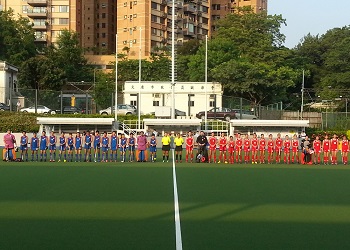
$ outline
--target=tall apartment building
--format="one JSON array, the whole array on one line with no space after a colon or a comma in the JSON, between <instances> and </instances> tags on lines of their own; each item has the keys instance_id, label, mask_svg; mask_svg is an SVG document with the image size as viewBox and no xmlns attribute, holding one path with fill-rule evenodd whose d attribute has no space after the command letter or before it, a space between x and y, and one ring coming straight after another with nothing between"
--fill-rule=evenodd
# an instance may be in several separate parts
<instances>
[{"instance_id":1,"label":"tall apartment building","mask_svg":"<svg viewBox=\"0 0 350 250\"><path fill-rule=\"evenodd\" d=\"M130 58L138 57L141 43L141 54L142 58L150 56L150 54L155 47L159 47L166 46L171 44L171 36L172 8L171 1L163 0L137 0L129 1L125 0L117 3L117 22L118 44L118 53L127 52L129 53ZM209 0L184 0L176 3L176 24L175 22L176 43L180 44L193 38L202 39L210 33L210 5ZM140 39L140 31L141 33L141 42Z\"/></svg>"},{"instance_id":2,"label":"tall apartment building","mask_svg":"<svg viewBox=\"0 0 350 250\"><path fill-rule=\"evenodd\" d=\"M4 10L13 9L15 13L28 18L33 24L33 28L35 31L35 42L44 45L55 43L63 29L79 32L80 43L83 47L89 49L87 53L94 54L109 54L115 52L115 42L116 20L115 22L116 6L113 0L0 0L0 9Z\"/></svg>"},{"instance_id":3,"label":"tall apartment building","mask_svg":"<svg viewBox=\"0 0 350 250\"><path fill-rule=\"evenodd\" d=\"M262 11L266 11L267 9L267 0L211 0L211 30L212 32L216 30L216 28L215 24L216 20L223 18L228 14L232 13L236 13L236 12L238 8L248 6L252 8L255 13L258 13Z\"/></svg>"}]
</instances>

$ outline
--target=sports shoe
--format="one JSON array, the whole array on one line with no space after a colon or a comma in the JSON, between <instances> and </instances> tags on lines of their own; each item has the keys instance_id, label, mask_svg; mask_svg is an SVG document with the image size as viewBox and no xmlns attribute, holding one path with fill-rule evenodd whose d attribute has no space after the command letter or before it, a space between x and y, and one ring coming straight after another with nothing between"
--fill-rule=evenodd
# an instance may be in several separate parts
<instances>
[{"instance_id":1,"label":"sports shoe","mask_svg":"<svg viewBox=\"0 0 350 250\"><path fill-rule=\"evenodd\" d=\"M219 161L216 163L220 164L222 162Z\"/></svg>"},{"instance_id":2,"label":"sports shoe","mask_svg":"<svg viewBox=\"0 0 350 250\"><path fill-rule=\"evenodd\" d=\"M228 164L228 162L226 161L223 163Z\"/></svg>"}]
</instances>

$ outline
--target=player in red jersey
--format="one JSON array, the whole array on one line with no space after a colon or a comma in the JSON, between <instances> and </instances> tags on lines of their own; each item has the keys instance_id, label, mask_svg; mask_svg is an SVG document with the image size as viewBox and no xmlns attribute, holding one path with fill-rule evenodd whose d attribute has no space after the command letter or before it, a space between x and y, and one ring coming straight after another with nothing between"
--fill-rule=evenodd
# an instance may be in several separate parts
<instances>
[{"instance_id":1,"label":"player in red jersey","mask_svg":"<svg viewBox=\"0 0 350 250\"><path fill-rule=\"evenodd\" d=\"M187 163L190 156L190 162L194 161L193 160L193 155L194 143L194 139L192 135L192 133L193 132L189 131L185 141L186 145L186 161Z\"/></svg>"},{"instance_id":2,"label":"player in red jersey","mask_svg":"<svg viewBox=\"0 0 350 250\"><path fill-rule=\"evenodd\" d=\"M332 165L336 165L337 163L337 155L339 140L338 142L337 136L338 135L334 134L332 139L331 140L330 144L331 154L331 159Z\"/></svg>"},{"instance_id":3,"label":"player in red jersey","mask_svg":"<svg viewBox=\"0 0 350 250\"><path fill-rule=\"evenodd\" d=\"M212 132L210 137L209 138L209 162L213 162L216 163L216 153L217 141L217 137L216 139L215 134L216 133ZM214 161L212 161L213 159L214 157Z\"/></svg>"},{"instance_id":4,"label":"player in red jersey","mask_svg":"<svg viewBox=\"0 0 350 250\"><path fill-rule=\"evenodd\" d=\"M295 134L293 135L292 144L292 163L294 163L296 158L296 162L299 163L299 142L297 138L297 135Z\"/></svg>"},{"instance_id":5,"label":"player in red jersey","mask_svg":"<svg viewBox=\"0 0 350 250\"><path fill-rule=\"evenodd\" d=\"M282 140L281 135L282 134L278 133L275 142L276 159L276 163L280 163L281 159L281 154L283 143L283 138Z\"/></svg>"},{"instance_id":6,"label":"player in red jersey","mask_svg":"<svg viewBox=\"0 0 350 250\"><path fill-rule=\"evenodd\" d=\"M321 142L319 138L319 136L316 136L315 140L313 141L314 157L314 163L316 166L317 162L319 165L321 160L320 161L321 156L320 158L321 150Z\"/></svg>"},{"instance_id":7,"label":"player in red jersey","mask_svg":"<svg viewBox=\"0 0 350 250\"><path fill-rule=\"evenodd\" d=\"M242 134L238 133L236 139L235 146L236 162L237 164L238 162L241 163L242 161L242 157L241 150L242 152L243 141L241 137L241 135Z\"/></svg>"},{"instance_id":8,"label":"player in red jersey","mask_svg":"<svg viewBox=\"0 0 350 250\"><path fill-rule=\"evenodd\" d=\"M262 133L259 141L259 149L260 161L261 165L263 163L265 163L265 153L266 145L266 141L264 137L264 133L263 135Z\"/></svg>"},{"instance_id":9,"label":"player in red jersey","mask_svg":"<svg viewBox=\"0 0 350 250\"><path fill-rule=\"evenodd\" d=\"M233 136L230 136L229 139L228 145L229 159L229 163L232 164L234 163L234 152L235 142Z\"/></svg>"},{"instance_id":10,"label":"player in red jersey","mask_svg":"<svg viewBox=\"0 0 350 250\"><path fill-rule=\"evenodd\" d=\"M286 134L285 139L283 142L284 156L284 163L290 164L290 155L291 141L289 140L289 136L287 135Z\"/></svg>"},{"instance_id":11,"label":"player in red jersey","mask_svg":"<svg viewBox=\"0 0 350 250\"><path fill-rule=\"evenodd\" d=\"M328 165L329 164L329 160L330 146L330 140L328 139L328 135L325 135L325 137L322 143L323 155L323 161L325 165Z\"/></svg>"},{"instance_id":12,"label":"player in red jersey","mask_svg":"<svg viewBox=\"0 0 350 250\"><path fill-rule=\"evenodd\" d=\"M250 140L248 134L246 134L243 142L244 148L243 146L244 154L244 159L245 163L248 163L250 160Z\"/></svg>"},{"instance_id":13,"label":"player in red jersey","mask_svg":"<svg viewBox=\"0 0 350 250\"><path fill-rule=\"evenodd\" d=\"M341 154L342 152L342 161L345 166L348 162L348 158L349 146L349 142L346 136L344 134L342 141Z\"/></svg>"},{"instance_id":14,"label":"player in red jersey","mask_svg":"<svg viewBox=\"0 0 350 250\"><path fill-rule=\"evenodd\" d=\"M258 143L259 145L258 139L256 133L255 134L254 132L253 137L251 140L251 144L252 158L252 164L257 164L258 158L258 153L257 155L258 149Z\"/></svg>"},{"instance_id":15,"label":"player in red jersey","mask_svg":"<svg viewBox=\"0 0 350 250\"><path fill-rule=\"evenodd\" d=\"M273 159L274 146L274 142L272 134L269 134L269 138L267 142L268 159L268 164L270 164Z\"/></svg>"},{"instance_id":16,"label":"player in red jersey","mask_svg":"<svg viewBox=\"0 0 350 250\"><path fill-rule=\"evenodd\" d=\"M221 161L225 161L223 162L227 163L227 153L226 155L227 149L227 139L225 135L225 133L221 133L221 137L219 139L219 150L220 152L219 159L218 163L221 163Z\"/></svg>"}]
</instances>

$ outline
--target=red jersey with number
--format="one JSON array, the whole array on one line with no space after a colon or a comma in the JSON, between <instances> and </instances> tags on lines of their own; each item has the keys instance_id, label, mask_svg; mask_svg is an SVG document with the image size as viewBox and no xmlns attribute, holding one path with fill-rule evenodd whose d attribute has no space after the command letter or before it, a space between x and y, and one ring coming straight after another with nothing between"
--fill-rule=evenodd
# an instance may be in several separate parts
<instances>
[{"instance_id":1,"label":"red jersey with number","mask_svg":"<svg viewBox=\"0 0 350 250\"><path fill-rule=\"evenodd\" d=\"M345 152L343 153L348 152L349 152L349 141L347 140L343 140L342 143L342 152Z\"/></svg>"},{"instance_id":2,"label":"red jersey with number","mask_svg":"<svg viewBox=\"0 0 350 250\"><path fill-rule=\"evenodd\" d=\"M274 151L274 141L272 140L268 140L267 144L268 146L268 152L271 153Z\"/></svg>"},{"instance_id":3,"label":"red jersey with number","mask_svg":"<svg viewBox=\"0 0 350 250\"><path fill-rule=\"evenodd\" d=\"M228 144L228 149L229 153L233 153L234 152L235 142L230 140Z\"/></svg>"},{"instance_id":4,"label":"red jersey with number","mask_svg":"<svg viewBox=\"0 0 350 250\"><path fill-rule=\"evenodd\" d=\"M328 139L324 139L326 140L323 140L323 152L329 152L330 150L330 141Z\"/></svg>"},{"instance_id":5,"label":"red jersey with number","mask_svg":"<svg viewBox=\"0 0 350 250\"><path fill-rule=\"evenodd\" d=\"M291 145L291 141L287 140L286 140L283 142L284 152L289 152L290 150Z\"/></svg>"},{"instance_id":6,"label":"red jersey with number","mask_svg":"<svg viewBox=\"0 0 350 250\"><path fill-rule=\"evenodd\" d=\"M259 142L259 149L260 151L264 151L266 146L266 140L264 139L260 139Z\"/></svg>"},{"instance_id":7,"label":"red jersey with number","mask_svg":"<svg viewBox=\"0 0 350 250\"><path fill-rule=\"evenodd\" d=\"M257 151L258 149L258 139L257 138L253 138L251 141L251 147L252 151Z\"/></svg>"},{"instance_id":8,"label":"red jersey with number","mask_svg":"<svg viewBox=\"0 0 350 250\"><path fill-rule=\"evenodd\" d=\"M244 139L244 151L247 152L250 150L250 139Z\"/></svg>"},{"instance_id":9,"label":"red jersey with number","mask_svg":"<svg viewBox=\"0 0 350 250\"><path fill-rule=\"evenodd\" d=\"M331 151L337 151L338 149L338 139L331 139Z\"/></svg>"},{"instance_id":10,"label":"red jersey with number","mask_svg":"<svg viewBox=\"0 0 350 250\"><path fill-rule=\"evenodd\" d=\"M192 149L193 148L193 144L194 140L193 137L187 137L186 140L186 149Z\"/></svg>"},{"instance_id":11,"label":"red jersey with number","mask_svg":"<svg viewBox=\"0 0 350 250\"><path fill-rule=\"evenodd\" d=\"M216 137L210 137L209 140L209 146L211 150L215 150L216 149L216 145L217 141Z\"/></svg>"},{"instance_id":12,"label":"red jersey with number","mask_svg":"<svg viewBox=\"0 0 350 250\"><path fill-rule=\"evenodd\" d=\"M321 141L319 140L314 140L313 142L313 146L315 153L320 153L321 151Z\"/></svg>"},{"instance_id":13,"label":"red jersey with number","mask_svg":"<svg viewBox=\"0 0 350 250\"><path fill-rule=\"evenodd\" d=\"M297 140L292 140L292 152L295 152L293 153L298 152L299 145L299 141Z\"/></svg>"},{"instance_id":14,"label":"red jersey with number","mask_svg":"<svg viewBox=\"0 0 350 250\"><path fill-rule=\"evenodd\" d=\"M221 151L225 151L226 149L227 140L226 137L220 137L219 142L219 150Z\"/></svg>"},{"instance_id":15,"label":"red jersey with number","mask_svg":"<svg viewBox=\"0 0 350 250\"><path fill-rule=\"evenodd\" d=\"M241 150L243 143L242 138L237 138L236 141L235 146L236 144L236 150Z\"/></svg>"},{"instance_id":16,"label":"red jersey with number","mask_svg":"<svg viewBox=\"0 0 350 250\"><path fill-rule=\"evenodd\" d=\"M283 141L281 138L277 138L275 141L276 151L280 151L282 149Z\"/></svg>"}]
</instances>

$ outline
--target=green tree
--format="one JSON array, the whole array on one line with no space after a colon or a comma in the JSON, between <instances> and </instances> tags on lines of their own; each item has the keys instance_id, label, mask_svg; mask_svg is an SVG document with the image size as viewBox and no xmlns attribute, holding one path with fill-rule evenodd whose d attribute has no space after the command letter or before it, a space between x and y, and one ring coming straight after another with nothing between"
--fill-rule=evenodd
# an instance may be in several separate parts
<instances>
[{"instance_id":1,"label":"green tree","mask_svg":"<svg viewBox=\"0 0 350 250\"><path fill-rule=\"evenodd\" d=\"M93 80L93 72L91 68L87 65L87 61L84 56L84 49L80 46L77 32L63 30L60 35L55 46L51 46L48 50L48 56L50 56L57 66L63 70L67 79L67 81L76 82L84 81L88 82Z\"/></svg>"},{"instance_id":2,"label":"green tree","mask_svg":"<svg viewBox=\"0 0 350 250\"><path fill-rule=\"evenodd\" d=\"M7 11L0 11L0 60L7 61L17 66L21 66L22 63L36 54L36 47L34 43L35 39L34 35L34 31L29 20L20 16L16 17L11 9Z\"/></svg>"},{"instance_id":3,"label":"green tree","mask_svg":"<svg viewBox=\"0 0 350 250\"><path fill-rule=\"evenodd\" d=\"M287 92L294 87L300 74L299 65L299 59L295 57L295 53L291 50L282 46L285 37L280 32L280 26L286 22L280 15L268 15L265 13L254 14L250 9L240 9L239 13L229 15L225 18L217 22L218 29L214 36L208 43L208 80L221 82L224 86L224 93L227 95L234 95L244 97L256 104L270 103L273 101L279 101L286 100L288 96ZM204 66L205 48L203 42L196 54L190 58L188 65L190 80L195 81L204 81Z\"/></svg>"}]
</instances>

